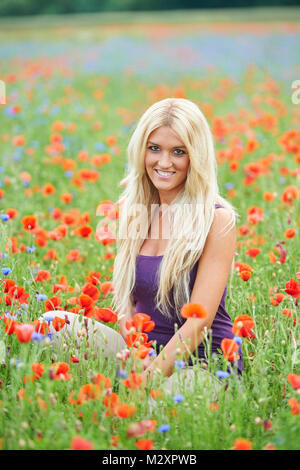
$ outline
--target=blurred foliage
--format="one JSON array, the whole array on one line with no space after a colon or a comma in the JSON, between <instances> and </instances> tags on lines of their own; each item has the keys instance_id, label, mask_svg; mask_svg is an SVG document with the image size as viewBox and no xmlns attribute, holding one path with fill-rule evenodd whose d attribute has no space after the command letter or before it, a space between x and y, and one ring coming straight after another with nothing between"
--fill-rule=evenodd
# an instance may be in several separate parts
<instances>
[{"instance_id":1,"label":"blurred foliage","mask_svg":"<svg viewBox=\"0 0 300 470\"><path fill-rule=\"evenodd\" d=\"M144 0L141 2L138 0L52 0L49 2L38 0L1 0L0 5L0 16L20 16L25 15L48 14L88 13L97 12L120 11L147 11L164 10L214 8L250 7L269 6L295 6L300 5L300 0L202 0L166 0Z\"/></svg>"}]
</instances>

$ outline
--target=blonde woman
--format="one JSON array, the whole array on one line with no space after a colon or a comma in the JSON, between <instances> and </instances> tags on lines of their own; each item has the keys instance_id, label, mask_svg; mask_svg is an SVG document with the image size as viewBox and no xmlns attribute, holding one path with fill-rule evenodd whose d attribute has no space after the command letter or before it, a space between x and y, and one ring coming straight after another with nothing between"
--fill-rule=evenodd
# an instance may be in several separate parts
<instances>
[{"instance_id":1,"label":"blonde woman","mask_svg":"<svg viewBox=\"0 0 300 470\"><path fill-rule=\"evenodd\" d=\"M217 389L219 380L204 369L194 368L190 356L192 352L205 362L204 336L211 333L211 350L217 354L223 338L233 338L231 319L225 308L226 284L233 263L236 240L235 219L237 215L231 204L220 196L217 181L217 168L212 135L207 122L199 107L190 100L178 98L168 98L155 103L147 109L140 119L128 145L128 173L121 183L125 189L118 202L120 210L117 244L117 254L114 265L113 281L114 289L112 307L118 314L121 335L102 324L87 319L100 344L114 353L127 346L124 340L129 332L126 328L126 322L135 313L147 313L155 323L155 327L147 336L156 343L157 356L144 359L143 384L151 383L155 371L163 377L166 390L177 392L183 383L190 388L195 387L195 380L200 379L206 387L210 382ZM188 303L198 303L204 306L208 314L204 319L190 318L184 320L180 314L181 307ZM174 373L176 361L179 357L186 362L180 374ZM72 324L77 321L76 314L67 313ZM241 359L237 363L239 374L242 370Z\"/></svg>"},{"instance_id":2,"label":"blonde woman","mask_svg":"<svg viewBox=\"0 0 300 470\"><path fill-rule=\"evenodd\" d=\"M185 359L198 348L198 358L206 359L202 342L206 331L212 330L212 352L217 353L223 338L233 338L231 318L225 310L226 283L233 264L236 240L235 219L237 215L231 204L219 195L217 180L217 169L212 136L207 121L197 105L190 100L170 98L155 103L147 109L139 121L128 145L128 174L122 182L126 187L120 199L122 206L113 279L114 287L113 305L120 315L120 328L122 336L127 337L126 322L134 312L147 313L155 323L155 328L148 334L149 340L164 348L153 361L145 360L144 384L151 379L155 370L161 371L162 375L170 378L165 384L172 384L174 377L174 363L180 351ZM181 306L190 302L202 304L209 313L205 319L190 318L185 321L180 315ZM187 376L194 377L190 359ZM238 363L238 373L242 371L241 359ZM179 329L175 333L175 323ZM137 227L140 233L136 237Z\"/></svg>"}]
</instances>

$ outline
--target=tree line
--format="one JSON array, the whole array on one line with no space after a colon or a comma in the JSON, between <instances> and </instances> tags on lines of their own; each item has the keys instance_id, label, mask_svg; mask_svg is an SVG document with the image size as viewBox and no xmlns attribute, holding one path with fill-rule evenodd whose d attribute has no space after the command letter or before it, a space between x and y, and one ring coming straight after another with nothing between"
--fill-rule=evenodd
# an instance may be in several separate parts
<instances>
[{"instance_id":1,"label":"tree line","mask_svg":"<svg viewBox=\"0 0 300 470\"><path fill-rule=\"evenodd\" d=\"M142 0L103 0L50 0L49 2L41 0L0 0L0 16L18 16L29 15L52 14L86 13L116 11L157 11L162 10L222 8L276 6L296 6L300 5L300 0L183 0Z\"/></svg>"}]
</instances>

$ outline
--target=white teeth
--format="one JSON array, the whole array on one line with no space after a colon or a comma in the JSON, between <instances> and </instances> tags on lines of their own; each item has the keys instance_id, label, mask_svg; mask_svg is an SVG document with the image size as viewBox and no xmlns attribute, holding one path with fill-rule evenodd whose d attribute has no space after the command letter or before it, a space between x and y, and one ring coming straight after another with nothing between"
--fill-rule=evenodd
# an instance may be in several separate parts
<instances>
[{"instance_id":1,"label":"white teeth","mask_svg":"<svg viewBox=\"0 0 300 470\"><path fill-rule=\"evenodd\" d=\"M165 172L157 170L156 170L158 174L160 174L162 176L169 176L173 174L173 172Z\"/></svg>"}]
</instances>

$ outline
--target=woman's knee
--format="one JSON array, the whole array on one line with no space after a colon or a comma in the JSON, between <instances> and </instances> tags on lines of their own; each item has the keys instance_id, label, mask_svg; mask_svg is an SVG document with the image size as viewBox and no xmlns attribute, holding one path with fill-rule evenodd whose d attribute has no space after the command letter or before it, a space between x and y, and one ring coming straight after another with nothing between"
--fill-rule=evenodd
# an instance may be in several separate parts
<instances>
[{"instance_id":1,"label":"woman's knee","mask_svg":"<svg viewBox=\"0 0 300 470\"><path fill-rule=\"evenodd\" d=\"M115 354L125 348L126 348L126 344L122 336L114 329L92 318L90 318L71 312L56 310L45 312L39 320L45 320L49 322L51 332L57 336L57 333L63 334L66 333L70 337L74 336L74 339L89 337L89 340L99 349L103 350L104 355L111 353ZM53 328L52 322L55 317L67 320L65 324L58 332Z\"/></svg>"}]
</instances>

